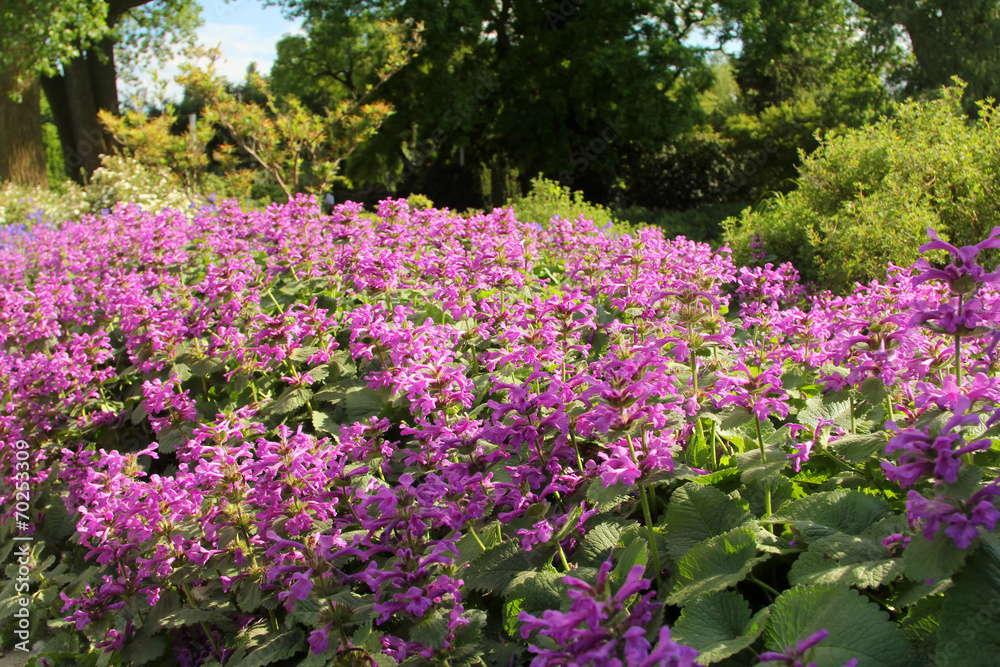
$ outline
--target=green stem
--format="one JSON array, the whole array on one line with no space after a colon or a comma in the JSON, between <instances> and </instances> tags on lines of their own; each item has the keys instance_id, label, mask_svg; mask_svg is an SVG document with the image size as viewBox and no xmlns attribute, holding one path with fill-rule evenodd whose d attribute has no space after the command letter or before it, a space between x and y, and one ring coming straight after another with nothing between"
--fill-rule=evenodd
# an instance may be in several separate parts
<instances>
[{"instance_id":1,"label":"green stem","mask_svg":"<svg viewBox=\"0 0 1000 667\"><path fill-rule=\"evenodd\" d=\"M765 501L765 518L770 517L772 513L772 501L770 484L770 480L764 479ZM762 464L766 466L766 455L759 420L755 420L756 433Z\"/></svg>"},{"instance_id":2,"label":"green stem","mask_svg":"<svg viewBox=\"0 0 1000 667\"><path fill-rule=\"evenodd\" d=\"M565 571L569 572L571 568L568 562L565 554L560 542L557 541L556 544L557 549L560 559Z\"/></svg>"},{"instance_id":3,"label":"green stem","mask_svg":"<svg viewBox=\"0 0 1000 667\"><path fill-rule=\"evenodd\" d=\"M771 596L776 597L780 595L779 591L762 581L753 575L749 575L748 579L754 583L758 585L770 594Z\"/></svg>"},{"instance_id":4,"label":"green stem","mask_svg":"<svg viewBox=\"0 0 1000 667\"><path fill-rule=\"evenodd\" d=\"M208 626L205 621L200 621L200 625L205 633L214 655L218 656L219 658L223 657ZM195 602L192 594L190 588L187 583L182 583L181 587L192 607L198 608L198 606Z\"/></svg>"},{"instance_id":5,"label":"green stem","mask_svg":"<svg viewBox=\"0 0 1000 667\"><path fill-rule=\"evenodd\" d=\"M661 566L655 539L655 535L650 507L646 492L648 489L643 486L639 486L638 490L641 504L646 525L650 548L652 552L655 573L658 584L662 583L661 578L662 567ZM626 438L631 456L635 463L635 451L631 436L626 433Z\"/></svg>"}]
</instances>

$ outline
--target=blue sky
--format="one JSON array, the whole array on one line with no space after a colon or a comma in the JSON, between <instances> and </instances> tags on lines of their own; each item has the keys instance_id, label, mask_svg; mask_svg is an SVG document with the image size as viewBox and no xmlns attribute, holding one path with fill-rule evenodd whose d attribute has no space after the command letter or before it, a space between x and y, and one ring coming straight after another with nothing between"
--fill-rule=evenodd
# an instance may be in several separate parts
<instances>
[{"instance_id":1,"label":"blue sky","mask_svg":"<svg viewBox=\"0 0 1000 667\"><path fill-rule=\"evenodd\" d=\"M225 61L218 64L218 71L232 81L242 81L247 67L251 61L256 61L260 72L269 73L276 54L275 45L286 34L297 32L301 22L288 20L283 17L280 9L276 7L264 7L260 0L199 0L204 24L198 31L199 41L206 46L220 45Z\"/></svg>"},{"instance_id":2,"label":"blue sky","mask_svg":"<svg viewBox=\"0 0 1000 667\"><path fill-rule=\"evenodd\" d=\"M301 21L291 21L283 17L281 10L276 7L264 7L261 0L197 0L202 7L203 25L197 30L198 40L201 45L208 47L220 46L222 56L216 67L218 72L233 82L243 81L248 65L255 61L260 72L265 74L269 72L276 56L276 43L285 35L300 32ZM177 73L177 59L157 73L159 79L172 82L166 87L166 95L178 102L182 94L180 87L172 83L173 78ZM132 91L123 85L119 88L125 99L129 97ZM151 86L152 76L140 77L146 86Z\"/></svg>"}]
</instances>

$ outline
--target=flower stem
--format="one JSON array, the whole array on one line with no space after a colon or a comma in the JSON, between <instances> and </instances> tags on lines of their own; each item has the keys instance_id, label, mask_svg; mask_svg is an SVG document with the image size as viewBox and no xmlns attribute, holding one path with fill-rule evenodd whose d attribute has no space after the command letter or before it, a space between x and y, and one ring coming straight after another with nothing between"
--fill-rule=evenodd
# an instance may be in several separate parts
<instances>
[{"instance_id":1,"label":"flower stem","mask_svg":"<svg viewBox=\"0 0 1000 667\"><path fill-rule=\"evenodd\" d=\"M642 508L647 530L649 545L652 552L653 560L657 582L661 583L661 574L662 570L655 539L655 535L647 492L648 489L644 486L640 485L638 489L640 501ZM630 434L626 433L626 438L631 456L634 463L636 457L633 443Z\"/></svg>"},{"instance_id":2,"label":"flower stem","mask_svg":"<svg viewBox=\"0 0 1000 667\"><path fill-rule=\"evenodd\" d=\"M770 480L764 479L765 501L765 518L770 517L772 513L772 501L770 484ZM755 420L756 433L762 464L766 466L766 455L759 420Z\"/></svg>"}]
</instances>

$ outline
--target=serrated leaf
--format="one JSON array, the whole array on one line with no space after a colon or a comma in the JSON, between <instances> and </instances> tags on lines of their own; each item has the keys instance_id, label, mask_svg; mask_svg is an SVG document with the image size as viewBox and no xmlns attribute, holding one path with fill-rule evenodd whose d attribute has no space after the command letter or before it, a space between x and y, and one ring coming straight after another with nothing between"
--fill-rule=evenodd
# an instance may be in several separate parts
<instances>
[{"instance_id":1,"label":"serrated leaf","mask_svg":"<svg viewBox=\"0 0 1000 667\"><path fill-rule=\"evenodd\" d=\"M289 359L294 362L305 362L312 356L319 352L319 348L311 346L303 346L295 349L288 354Z\"/></svg>"},{"instance_id":2,"label":"serrated leaf","mask_svg":"<svg viewBox=\"0 0 1000 667\"><path fill-rule=\"evenodd\" d=\"M699 650L698 664L707 665L735 654L754 643L763 632L769 613L768 607L752 616L750 606L740 594L734 591L724 590L696 598L683 608L680 617L672 629L672 640Z\"/></svg>"},{"instance_id":3,"label":"serrated leaf","mask_svg":"<svg viewBox=\"0 0 1000 667\"><path fill-rule=\"evenodd\" d=\"M860 535L891 513L888 503L880 497L872 496L856 490L838 489L831 491L812 494L804 498L793 501L784 507L772 517L772 521L790 523L810 541L839 532L848 535Z\"/></svg>"},{"instance_id":4,"label":"serrated leaf","mask_svg":"<svg viewBox=\"0 0 1000 667\"><path fill-rule=\"evenodd\" d=\"M213 358L205 358L194 363L190 367L191 374L196 377L205 377L225 368L225 363L221 360Z\"/></svg>"},{"instance_id":5,"label":"serrated leaf","mask_svg":"<svg viewBox=\"0 0 1000 667\"><path fill-rule=\"evenodd\" d=\"M532 612L541 612L548 609L558 609L563 598L566 587L562 584L562 580L565 575L552 569L543 569L524 572L514 578L509 589L509 597L520 600L520 609ZM572 576L585 580L586 576L579 570L575 570Z\"/></svg>"},{"instance_id":6,"label":"serrated leaf","mask_svg":"<svg viewBox=\"0 0 1000 667\"><path fill-rule=\"evenodd\" d=\"M317 431L323 433L336 433L339 425L335 421L332 415L327 412L319 410L314 410L312 416L312 424Z\"/></svg>"},{"instance_id":7,"label":"serrated leaf","mask_svg":"<svg viewBox=\"0 0 1000 667\"><path fill-rule=\"evenodd\" d=\"M861 665L876 667L913 667L914 651L903 633L876 604L871 602L852 589L842 586L809 586L790 589L780 594L773 604L765 635L767 647L772 650L783 651L823 629L827 630L828 636L811 650L808 660L816 663L817 667L841 667L851 659L859 659Z\"/></svg>"},{"instance_id":8,"label":"serrated leaf","mask_svg":"<svg viewBox=\"0 0 1000 667\"><path fill-rule=\"evenodd\" d=\"M712 537L725 533L750 521L750 514L733 500L714 487L701 485L693 482L686 484L675 491L664 514L662 527L666 536L668 552L677 561L696 545Z\"/></svg>"},{"instance_id":9,"label":"serrated leaf","mask_svg":"<svg viewBox=\"0 0 1000 667\"><path fill-rule=\"evenodd\" d=\"M178 628L203 622L211 622L218 619L222 615L221 612L212 610L191 608L182 608L165 615L158 622L161 627L166 628Z\"/></svg>"},{"instance_id":10,"label":"serrated leaf","mask_svg":"<svg viewBox=\"0 0 1000 667\"><path fill-rule=\"evenodd\" d=\"M767 487L762 480L750 480L748 484L744 484L739 490L740 497L747 502L750 511L754 516L763 517L767 510L766 493L770 491L772 512L776 512L796 497L797 485L784 476L778 476L767 481Z\"/></svg>"},{"instance_id":11,"label":"serrated leaf","mask_svg":"<svg viewBox=\"0 0 1000 667\"><path fill-rule=\"evenodd\" d=\"M935 656L939 665L968 667L995 664L1000 653L1000 563L983 549L969 557L966 567L953 577L953 584L945 596L941 607L939 639Z\"/></svg>"},{"instance_id":12,"label":"serrated leaf","mask_svg":"<svg viewBox=\"0 0 1000 667\"><path fill-rule=\"evenodd\" d=\"M630 527L639 525L634 521L627 521L619 517L606 515L601 515L595 518L596 525L586 533L580 542L575 555L578 562L596 567L606 560L617 544L623 532Z\"/></svg>"},{"instance_id":13,"label":"serrated leaf","mask_svg":"<svg viewBox=\"0 0 1000 667\"><path fill-rule=\"evenodd\" d=\"M470 564L463 576L466 585L474 590L505 595L508 591L515 577L524 571L532 569L531 552L525 551L517 540L511 540L488 550Z\"/></svg>"},{"instance_id":14,"label":"serrated leaf","mask_svg":"<svg viewBox=\"0 0 1000 667\"><path fill-rule=\"evenodd\" d=\"M144 637L139 640L131 642L123 647L120 653L122 664L133 665L142 665L154 660L163 655L166 650L166 643L159 637Z\"/></svg>"},{"instance_id":15,"label":"serrated leaf","mask_svg":"<svg viewBox=\"0 0 1000 667\"><path fill-rule=\"evenodd\" d=\"M383 401L378 392L366 387L353 387L347 391L344 401L348 423L357 422L378 414L383 406Z\"/></svg>"},{"instance_id":16,"label":"serrated leaf","mask_svg":"<svg viewBox=\"0 0 1000 667\"><path fill-rule=\"evenodd\" d=\"M881 404L890 394L889 390L884 381L876 377L869 377L862 382L860 388L860 392L866 401L873 406Z\"/></svg>"},{"instance_id":17,"label":"serrated leaf","mask_svg":"<svg viewBox=\"0 0 1000 667\"><path fill-rule=\"evenodd\" d=\"M764 445L766 463L762 461L761 453L758 447L736 455L737 466L741 472L741 478L744 483L748 483L773 479L780 475L781 471L789 465L789 459L783 447L776 443Z\"/></svg>"},{"instance_id":18,"label":"serrated leaf","mask_svg":"<svg viewBox=\"0 0 1000 667\"><path fill-rule=\"evenodd\" d=\"M623 549L616 551L615 556L616 565L611 575L612 581L619 586L623 584L632 568L637 565L645 567L649 559L649 549L648 542L644 537L634 536L628 542Z\"/></svg>"},{"instance_id":19,"label":"serrated leaf","mask_svg":"<svg viewBox=\"0 0 1000 667\"><path fill-rule=\"evenodd\" d=\"M798 421L802 424L815 428L821 421L828 421L845 429L850 428L851 417L850 410L851 403L849 397L842 396L838 391L837 395L829 394L810 398L806 400L806 406L798 412Z\"/></svg>"},{"instance_id":20,"label":"serrated leaf","mask_svg":"<svg viewBox=\"0 0 1000 667\"><path fill-rule=\"evenodd\" d=\"M868 460L872 455L883 451L888 441L885 436L885 430L870 434L849 434L841 436L829 444L830 449L837 455L849 462L858 463Z\"/></svg>"},{"instance_id":21,"label":"serrated leaf","mask_svg":"<svg viewBox=\"0 0 1000 667\"><path fill-rule=\"evenodd\" d=\"M864 588L876 588L903 576L903 561L897 558L889 558L887 549L876 538L852 536L839 533L821 538L810 543L809 550L796 559L789 573L789 582L793 585L839 584Z\"/></svg>"},{"instance_id":22,"label":"serrated leaf","mask_svg":"<svg viewBox=\"0 0 1000 667\"><path fill-rule=\"evenodd\" d=\"M270 408L277 414L286 414L294 411L305 405L308 400L312 397L312 392L308 387L300 386L288 386L275 401Z\"/></svg>"},{"instance_id":23,"label":"serrated leaf","mask_svg":"<svg viewBox=\"0 0 1000 667\"><path fill-rule=\"evenodd\" d=\"M443 648L446 637L447 639L449 621L440 610L436 610L429 616L421 620L410 629L410 640L435 649L439 649Z\"/></svg>"},{"instance_id":24,"label":"serrated leaf","mask_svg":"<svg viewBox=\"0 0 1000 667\"><path fill-rule=\"evenodd\" d=\"M606 489L600 477L592 481L587 489L587 500L597 504L601 511L608 511L614 509L630 498L634 492L634 488L623 484L613 484Z\"/></svg>"},{"instance_id":25,"label":"serrated leaf","mask_svg":"<svg viewBox=\"0 0 1000 667\"><path fill-rule=\"evenodd\" d=\"M965 561L969 551L957 547L952 539L940 532L930 542L925 538L922 531L918 531L912 538L903 553L904 572L909 579L916 581L939 582L949 577L961 567Z\"/></svg>"},{"instance_id":26,"label":"serrated leaf","mask_svg":"<svg viewBox=\"0 0 1000 667\"><path fill-rule=\"evenodd\" d=\"M287 632L276 635L261 643L259 647L248 654L236 667L260 667L289 658L308 646L303 632L297 628Z\"/></svg>"},{"instance_id":27,"label":"serrated leaf","mask_svg":"<svg viewBox=\"0 0 1000 667\"><path fill-rule=\"evenodd\" d=\"M741 527L700 543L689 551L679 560L677 570L677 581L674 590L667 600L671 604L682 605L701 595L733 586L743 580L756 564L767 557L756 557L757 547L753 527Z\"/></svg>"}]
</instances>

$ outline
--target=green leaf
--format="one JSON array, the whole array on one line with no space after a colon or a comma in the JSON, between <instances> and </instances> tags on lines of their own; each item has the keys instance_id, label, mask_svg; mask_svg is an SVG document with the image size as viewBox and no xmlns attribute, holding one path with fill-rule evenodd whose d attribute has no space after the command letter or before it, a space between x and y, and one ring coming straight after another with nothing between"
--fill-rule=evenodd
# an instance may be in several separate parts
<instances>
[{"instance_id":1,"label":"green leaf","mask_svg":"<svg viewBox=\"0 0 1000 667\"><path fill-rule=\"evenodd\" d=\"M953 577L953 584L944 597L939 619L941 627L939 632L936 655L938 665L959 666L977 666L995 664L1000 653L1000 564L986 549L982 549L969 558L966 567Z\"/></svg>"},{"instance_id":2,"label":"green leaf","mask_svg":"<svg viewBox=\"0 0 1000 667\"><path fill-rule=\"evenodd\" d=\"M744 526L715 537L694 546L678 563L677 581L672 593L668 599L668 603L682 605L701 595L733 586L743 580L757 563L763 561L767 557L756 557L757 547L753 528Z\"/></svg>"},{"instance_id":3,"label":"green leaf","mask_svg":"<svg viewBox=\"0 0 1000 667\"><path fill-rule=\"evenodd\" d=\"M766 512L766 496L767 488L762 480L751 480L748 484L744 484L739 490L740 497L747 502L750 512L757 517L762 517ZM770 488L772 513L778 510L795 498L798 488L796 484L784 476L778 476L767 481Z\"/></svg>"},{"instance_id":4,"label":"green leaf","mask_svg":"<svg viewBox=\"0 0 1000 667\"><path fill-rule=\"evenodd\" d=\"M197 624L203 622L211 622L216 620L223 615L222 612L205 609L187 608L182 608L166 615L159 620L159 625L164 628L172 629Z\"/></svg>"},{"instance_id":5,"label":"green leaf","mask_svg":"<svg viewBox=\"0 0 1000 667\"><path fill-rule=\"evenodd\" d=\"M300 629L296 628L288 632L276 635L264 642L255 650L250 653L234 667L260 667L291 657L308 646L304 634Z\"/></svg>"},{"instance_id":6,"label":"green leaf","mask_svg":"<svg viewBox=\"0 0 1000 667\"><path fill-rule=\"evenodd\" d=\"M663 517L662 527L666 537L668 550L674 561L679 560L696 545L712 537L720 535L745 524L751 519L750 514L735 501L714 487L706 486L691 482L677 489L671 497L668 507Z\"/></svg>"},{"instance_id":7,"label":"green leaf","mask_svg":"<svg viewBox=\"0 0 1000 667\"><path fill-rule=\"evenodd\" d=\"M904 634L875 603L871 602L852 589L842 586L807 586L785 590L773 603L767 627L766 644L769 649L782 651L823 629L828 631L828 636L811 650L808 660L816 663L817 667L841 667L851 659L858 658L861 665L876 667L913 667L914 651Z\"/></svg>"},{"instance_id":8,"label":"green leaf","mask_svg":"<svg viewBox=\"0 0 1000 667\"><path fill-rule=\"evenodd\" d=\"M810 398L806 400L806 407L800 410L798 414L798 422L815 428L822 419L832 421L834 425L849 429L851 420L850 407L850 399L846 392L836 392L830 394Z\"/></svg>"},{"instance_id":9,"label":"green leaf","mask_svg":"<svg viewBox=\"0 0 1000 667\"><path fill-rule=\"evenodd\" d=\"M885 435L886 431L878 431L871 434L848 434L840 437L830 443L829 447L834 453L849 462L858 463L866 461L874 454L882 451L888 441Z\"/></svg>"},{"instance_id":10,"label":"green leaf","mask_svg":"<svg viewBox=\"0 0 1000 667\"><path fill-rule=\"evenodd\" d=\"M291 361L298 362L306 362L308 358L319 352L319 348L311 346L306 346L297 348L289 353L288 357Z\"/></svg>"},{"instance_id":11,"label":"green leaf","mask_svg":"<svg viewBox=\"0 0 1000 667\"><path fill-rule=\"evenodd\" d=\"M600 478L596 478L590 484L587 489L587 500L596 503L601 511L609 511L616 508L631 498L634 492L634 487L628 486L624 484L613 484L606 488Z\"/></svg>"},{"instance_id":12,"label":"green leaf","mask_svg":"<svg viewBox=\"0 0 1000 667\"><path fill-rule=\"evenodd\" d=\"M616 553L616 564L611 576L612 581L618 586L623 584L632 568L637 565L645 567L649 559L649 549L647 540L633 533L629 533L624 538L629 540L624 549ZM628 539L629 535L633 536Z\"/></svg>"},{"instance_id":13,"label":"green leaf","mask_svg":"<svg viewBox=\"0 0 1000 667\"><path fill-rule=\"evenodd\" d=\"M517 540L510 540L484 552L480 557L473 561L463 574L464 583L471 589L505 595L518 575L527 570L533 569L532 552L525 551Z\"/></svg>"},{"instance_id":14,"label":"green leaf","mask_svg":"<svg viewBox=\"0 0 1000 667\"><path fill-rule=\"evenodd\" d=\"M863 536L854 536L836 533L810 542L808 551L800 556L793 564L789 574L789 581L792 585L839 584L864 588L875 588L895 580L902 576L904 567L902 559L889 557L888 551L881 543L882 536L868 532Z\"/></svg>"},{"instance_id":15,"label":"green leaf","mask_svg":"<svg viewBox=\"0 0 1000 667\"><path fill-rule=\"evenodd\" d=\"M278 414L286 414L294 411L305 405L308 400L312 397L312 392L308 387L300 386L289 386L283 392L275 401L271 407L272 411Z\"/></svg>"},{"instance_id":16,"label":"green leaf","mask_svg":"<svg viewBox=\"0 0 1000 667\"><path fill-rule=\"evenodd\" d=\"M338 425L335 421L332 415L327 412L319 410L314 410L312 416L312 422L314 427L318 432L325 433L336 433Z\"/></svg>"},{"instance_id":17,"label":"green leaf","mask_svg":"<svg viewBox=\"0 0 1000 667\"><path fill-rule=\"evenodd\" d=\"M367 387L351 387L344 398L344 402L348 423L352 423L366 419L379 413L383 405L383 400L379 393Z\"/></svg>"},{"instance_id":18,"label":"green leaf","mask_svg":"<svg viewBox=\"0 0 1000 667\"><path fill-rule=\"evenodd\" d=\"M961 549L955 545L953 540L940 532L930 542L925 538L922 531L918 531L912 538L903 553L904 572L908 578L914 581L939 582L949 577L962 566L968 554L967 550Z\"/></svg>"},{"instance_id":19,"label":"green leaf","mask_svg":"<svg viewBox=\"0 0 1000 667\"><path fill-rule=\"evenodd\" d=\"M600 515L594 518L596 525L583 536L576 551L576 560L583 564L597 566L607 559L617 544L623 532L630 527L639 525L634 521L630 521L611 515Z\"/></svg>"},{"instance_id":20,"label":"green leaf","mask_svg":"<svg viewBox=\"0 0 1000 667\"><path fill-rule=\"evenodd\" d=\"M162 638L153 636L155 637L144 637L138 640L131 642L123 647L120 654L121 658L123 664L132 665L142 665L154 660L163 655L166 650L166 644Z\"/></svg>"},{"instance_id":21,"label":"green leaf","mask_svg":"<svg viewBox=\"0 0 1000 667\"><path fill-rule=\"evenodd\" d=\"M890 515L891 511L887 502L881 498L855 490L837 489L832 491L816 493L789 503L772 517L772 521L790 523L810 541L839 532L848 535L860 535L880 520Z\"/></svg>"},{"instance_id":22,"label":"green leaf","mask_svg":"<svg viewBox=\"0 0 1000 667\"><path fill-rule=\"evenodd\" d=\"M564 574L550 568L523 572L512 580L508 595L511 599L520 599L520 609L532 612L541 612L548 609L558 609L565 596L566 587L562 583ZM588 579L581 570L592 571L596 574L596 570L589 568L582 568L572 572L574 576L583 580Z\"/></svg>"},{"instance_id":23,"label":"green leaf","mask_svg":"<svg viewBox=\"0 0 1000 667\"><path fill-rule=\"evenodd\" d=\"M864 397L865 401L873 406L881 404L890 394L889 389L881 379L876 377L869 377L862 382L860 389L860 393Z\"/></svg>"},{"instance_id":24,"label":"green leaf","mask_svg":"<svg viewBox=\"0 0 1000 667\"><path fill-rule=\"evenodd\" d=\"M410 630L410 639L432 648L437 649L443 648L445 640L448 634L448 629L449 619L445 617L441 610L436 610L427 617L418 622Z\"/></svg>"},{"instance_id":25,"label":"green leaf","mask_svg":"<svg viewBox=\"0 0 1000 667\"><path fill-rule=\"evenodd\" d=\"M698 664L707 665L735 654L754 643L763 632L770 611L767 607L752 617L750 606L740 594L734 591L724 590L696 598L683 608L680 617L672 629L672 640L699 650Z\"/></svg>"},{"instance_id":26,"label":"green leaf","mask_svg":"<svg viewBox=\"0 0 1000 667\"><path fill-rule=\"evenodd\" d=\"M774 479L779 476L782 470L789 465L788 456L783 447L775 443L765 445L766 463L762 463L761 453L758 446L736 455L737 466L742 473L741 478L744 483Z\"/></svg>"},{"instance_id":27,"label":"green leaf","mask_svg":"<svg viewBox=\"0 0 1000 667\"><path fill-rule=\"evenodd\" d=\"M224 369L225 365L223 361L215 358L206 358L198 361L190 366L191 374L196 377L205 377L213 373Z\"/></svg>"}]
</instances>

